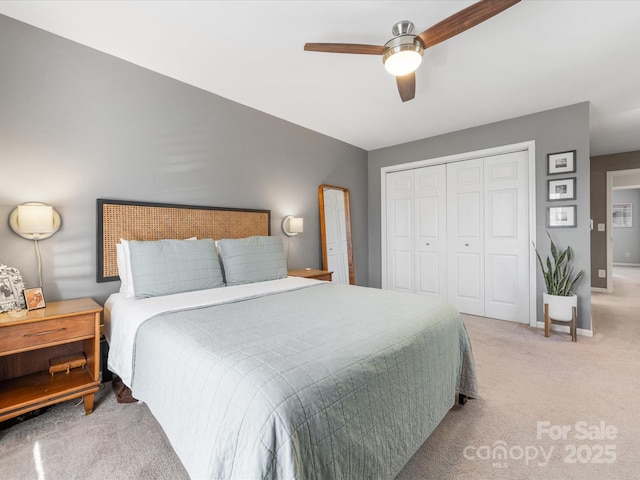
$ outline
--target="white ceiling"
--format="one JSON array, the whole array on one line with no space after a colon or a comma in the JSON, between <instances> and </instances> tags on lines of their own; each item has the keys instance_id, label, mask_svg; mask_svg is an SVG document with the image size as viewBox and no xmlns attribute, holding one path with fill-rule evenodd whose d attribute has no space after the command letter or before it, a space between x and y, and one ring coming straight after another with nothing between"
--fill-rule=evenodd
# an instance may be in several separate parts
<instances>
[{"instance_id":1,"label":"white ceiling","mask_svg":"<svg viewBox=\"0 0 640 480\"><path fill-rule=\"evenodd\" d=\"M428 1L150 1L5 1L0 1L0 13L201 88L221 96L367 150L371 150L585 101L591 101L591 155L640 150L640 1L525 0L480 25L427 50L417 74L416 99L402 104L393 77L385 72L379 56L303 52L304 42L364 43L382 45L392 37L391 28L396 21L410 19L418 33L475 1L432 0Z\"/></svg>"}]
</instances>

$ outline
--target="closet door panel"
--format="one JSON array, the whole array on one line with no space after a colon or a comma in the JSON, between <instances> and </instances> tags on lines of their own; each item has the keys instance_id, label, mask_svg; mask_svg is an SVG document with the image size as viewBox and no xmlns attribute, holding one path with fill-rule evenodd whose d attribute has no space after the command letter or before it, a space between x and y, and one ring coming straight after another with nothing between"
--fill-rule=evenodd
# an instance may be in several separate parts
<instances>
[{"instance_id":1,"label":"closet door panel","mask_svg":"<svg viewBox=\"0 0 640 480\"><path fill-rule=\"evenodd\" d=\"M480 316L484 315L484 224L483 177L484 173L483 158L447 164L447 234L448 252L447 256L448 274L448 300L461 312Z\"/></svg>"},{"instance_id":2,"label":"closet door panel","mask_svg":"<svg viewBox=\"0 0 640 480\"><path fill-rule=\"evenodd\" d=\"M479 280L482 269L482 255L478 253L462 253L458 252L455 257L456 276L457 280L454 287L453 297L465 310L463 313L482 315L482 305L483 299L481 294L483 290L482 284ZM464 306L467 302L470 306L466 308Z\"/></svg>"},{"instance_id":3,"label":"closet door panel","mask_svg":"<svg viewBox=\"0 0 640 480\"><path fill-rule=\"evenodd\" d=\"M443 293L441 284L441 276L440 272L443 266L438 253L424 252L417 252L417 269L420 274L417 279L416 289L416 293L435 296L441 296ZM441 298L445 300L446 296Z\"/></svg>"},{"instance_id":4,"label":"closet door panel","mask_svg":"<svg viewBox=\"0 0 640 480\"><path fill-rule=\"evenodd\" d=\"M446 165L441 165L415 169L414 176L415 193L414 198L416 208L415 215L415 237L414 248L416 256L415 287L415 293L437 296L446 299L447 282L446 255Z\"/></svg>"},{"instance_id":5,"label":"closet door panel","mask_svg":"<svg viewBox=\"0 0 640 480\"><path fill-rule=\"evenodd\" d=\"M474 242L477 246L482 240L482 227L481 223L482 217L481 210L483 193L477 190L473 192L462 192L457 194L454 207L456 214L454 219L450 214L449 221L456 226L455 233L457 238L465 242Z\"/></svg>"},{"instance_id":6,"label":"closet door panel","mask_svg":"<svg viewBox=\"0 0 640 480\"><path fill-rule=\"evenodd\" d=\"M413 255L411 251L401 251L397 250L393 253L392 260L393 270L391 274L389 289L398 291L411 292L413 291L413 279L411 273L413 269Z\"/></svg>"},{"instance_id":7,"label":"closet door panel","mask_svg":"<svg viewBox=\"0 0 640 480\"><path fill-rule=\"evenodd\" d=\"M486 266L485 279L485 316L524 323L528 323L529 309L529 250L528 171L528 160L525 152L516 152L485 158L485 216L486 235L485 242L485 262Z\"/></svg>"},{"instance_id":8,"label":"closet door panel","mask_svg":"<svg viewBox=\"0 0 640 480\"><path fill-rule=\"evenodd\" d=\"M389 173L386 178L387 186L387 230L386 234L387 248L387 288L393 290L413 292L414 288L414 224L413 170Z\"/></svg>"},{"instance_id":9,"label":"closet door panel","mask_svg":"<svg viewBox=\"0 0 640 480\"><path fill-rule=\"evenodd\" d=\"M486 290L491 296L488 298L489 304L500 304L504 306L516 305L518 302L517 282L514 282L513 273L518 271L518 259L516 255L496 254L489 254L487 258L486 272L488 273L487 278L491 283L488 285Z\"/></svg>"},{"instance_id":10,"label":"closet door panel","mask_svg":"<svg viewBox=\"0 0 640 480\"><path fill-rule=\"evenodd\" d=\"M487 232L489 237L497 241L504 240L511 241L518 238L517 224L518 194L517 189L506 189L489 191L487 195L488 209L491 214L487 216Z\"/></svg>"}]
</instances>

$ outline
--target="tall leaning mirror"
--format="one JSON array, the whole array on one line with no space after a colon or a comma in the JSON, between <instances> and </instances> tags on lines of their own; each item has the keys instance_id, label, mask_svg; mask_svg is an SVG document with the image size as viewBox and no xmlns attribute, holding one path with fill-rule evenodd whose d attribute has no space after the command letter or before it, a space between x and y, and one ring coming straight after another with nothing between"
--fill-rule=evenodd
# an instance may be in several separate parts
<instances>
[{"instance_id":1,"label":"tall leaning mirror","mask_svg":"<svg viewBox=\"0 0 640 480\"><path fill-rule=\"evenodd\" d=\"M323 269L333 272L333 283L355 284L355 271L353 259L350 212L349 195L349 190L345 188L323 184L318 189Z\"/></svg>"}]
</instances>

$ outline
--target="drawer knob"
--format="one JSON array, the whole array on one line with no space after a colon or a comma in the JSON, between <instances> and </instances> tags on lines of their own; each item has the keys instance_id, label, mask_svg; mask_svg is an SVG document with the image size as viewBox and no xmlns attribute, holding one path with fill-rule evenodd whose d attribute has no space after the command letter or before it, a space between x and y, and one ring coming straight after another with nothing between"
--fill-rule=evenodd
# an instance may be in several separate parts
<instances>
[{"instance_id":1,"label":"drawer knob","mask_svg":"<svg viewBox=\"0 0 640 480\"><path fill-rule=\"evenodd\" d=\"M66 331L66 327L62 328L34 333L26 334L24 336L25 338L39 336L60 332Z\"/></svg>"}]
</instances>

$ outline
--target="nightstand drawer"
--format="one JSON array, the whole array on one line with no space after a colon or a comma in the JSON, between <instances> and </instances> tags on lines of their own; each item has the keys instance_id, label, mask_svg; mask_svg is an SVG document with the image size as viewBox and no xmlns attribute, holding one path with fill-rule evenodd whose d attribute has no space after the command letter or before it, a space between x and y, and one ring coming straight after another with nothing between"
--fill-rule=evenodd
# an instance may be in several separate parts
<instances>
[{"instance_id":1,"label":"nightstand drawer","mask_svg":"<svg viewBox=\"0 0 640 480\"><path fill-rule=\"evenodd\" d=\"M10 326L2 328L0 339L0 355L21 350L27 350L40 346L62 342L66 342L70 340L90 337L95 335L95 314L84 314L71 317L53 319L18 325Z\"/></svg>"}]
</instances>

